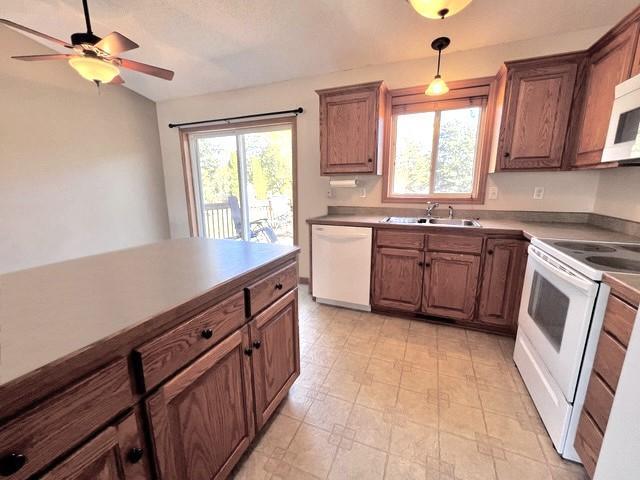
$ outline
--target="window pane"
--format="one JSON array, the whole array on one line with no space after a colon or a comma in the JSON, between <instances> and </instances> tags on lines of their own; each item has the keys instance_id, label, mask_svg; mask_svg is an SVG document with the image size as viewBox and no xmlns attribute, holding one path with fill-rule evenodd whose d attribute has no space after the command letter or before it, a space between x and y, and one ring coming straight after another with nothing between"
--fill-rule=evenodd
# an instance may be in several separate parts
<instances>
[{"instance_id":1,"label":"window pane","mask_svg":"<svg viewBox=\"0 0 640 480\"><path fill-rule=\"evenodd\" d=\"M251 236L251 240L293 245L293 184L292 161L292 133L291 128L243 134L245 145L245 151L247 166L247 196Z\"/></svg>"},{"instance_id":2,"label":"window pane","mask_svg":"<svg viewBox=\"0 0 640 480\"><path fill-rule=\"evenodd\" d=\"M236 136L206 137L198 138L196 143L202 201L202 212L204 231L204 235L209 238L241 238L242 234L241 208L238 200L240 196L236 142Z\"/></svg>"},{"instance_id":3,"label":"window pane","mask_svg":"<svg viewBox=\"0 0 640 480\"><path fill-rule=\"evenodd\" d=\"M398 115L396 119L396 143L392 192L396 194L430 194L430 178L432 155L432 144L435 113L430 111L422 113Z\"/></svg>"},{"instance_id":4,"label":"window pane","mask_svg":"<svg viewBox=\"0 0 640 480\"><path fill-rule=\"evenodd\" d=\"M435 193L471 193L473 189L473 179L481 111L480 107L467 108L451 110L445 110L441 112L438 152L436 163L434 189Z\"/></svg>"}]
</instances>

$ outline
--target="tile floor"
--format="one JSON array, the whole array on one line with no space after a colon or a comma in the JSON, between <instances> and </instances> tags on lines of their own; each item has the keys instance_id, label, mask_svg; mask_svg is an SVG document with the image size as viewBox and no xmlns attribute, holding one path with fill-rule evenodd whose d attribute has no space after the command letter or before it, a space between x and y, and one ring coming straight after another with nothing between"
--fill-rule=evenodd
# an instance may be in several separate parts
<instances>
[{"instance_id":1,"label":"tile floor","mask_svg":"<svg viewBox=\"0 0 640 480\"><path fill-rule=\"evenodd\" d=\"M582 480L587 478L581 466L561 459L556 453L511 359L514 343L511 339L422 322L330 307L314 303L305 290L300 296L301 374L280 409L235 470L232 478L240 480L289 479L518 480Z\"/></svg>"}]
</instances>

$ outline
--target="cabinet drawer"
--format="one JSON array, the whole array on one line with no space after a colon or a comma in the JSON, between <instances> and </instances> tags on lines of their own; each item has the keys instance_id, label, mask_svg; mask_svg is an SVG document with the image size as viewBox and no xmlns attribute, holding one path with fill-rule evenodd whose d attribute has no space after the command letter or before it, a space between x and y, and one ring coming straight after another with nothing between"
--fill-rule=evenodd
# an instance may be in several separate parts
<instances>
[{"instance_id":1,"label":"cabinet drawer","mask_svg":"<svg viewBox=\"0 0 640 480\"><path fill-rule=\"evenodd\" d=\"M244 292L239 292L228 299L210 308L175 328L138 347L134 351L134 357L145 388L150 389L195 358L200 354L228 335L242 326L245 321L245 313Z\"/></svg>"},{"instance_id":2,"label":"cabinet drawer","mask_svg":"<svg viewBox=\"0 0 640 480\"><path fill-rule=\"evenodd\" d=\"M428 251L434 251L460 253L480 254L482 250L483 238L484 237L472 236L434 234L432 235L428 235Z\"/></svg>"},{"instance_id":3,"label":"cabinet drawer","mask_svg":"<svg viewBox=\"0 0 640 480\"><path fill-rule=\"evenodd\" d=\"M626 347L628 346L629 340L637 312L637 310L623 301L612 295L609 298L605 314L604 323L604 329Z\"/></svg>"},{"instance_id":4,"label":"cabinet drawer","mask_svg":"<svg viewBox=\"0 0 640 480\"><path fill-rule=\"evenodd\" d=\"M574 446L582 461L591 479L594 473L603 439L603 435L599 430L588 414L583 409L579 421Z\"/></svg>"},{"instance_id":5,"label":"cabinet drawer","mask_svg":"<svg viewBox=\"0 0 640 480\"><path fill-rule=\"evenodd\" d=\"M602 378L611 389L615 392L618 382L624 360L626 351L617 341L606 332L601 332L593 368Z\"/></svg>"},{"instance_id":6,"label":"cabinet drawer","mask_svg":"<svg viewBox=\"0 0 640 480\"><path fill-rule=\"evenodd\" d=\"M597 374L593 373L590 379L583 408L589 413L601 431L605 432L614 397L611 391L600 378Z\"/></svg>"},{"instance_id":7,"label":"cabinet drawer","mask_svg":"<svg viewBox=\"0 0 640 480\"><path fill-rule=\"evenodd\" d=\"M425 243L425 236L423 233L413 232L404 232L397 230L377 230L376 235L376 246L399 248L408 248L418 250L424 249Z\"/></svg>"},{"instance_id":8,"label":"cabinet drawer","mask_svg":"<svg viewBox=\"0 0 640 480\"><path fill-rule=\"evenodd\" d=\"M247 301L247 315L250 316L254 315L264 308L272 303L297 285L298 279L297 264L293 263L244 289L245 290Z\"/></svg>"},{"instance_id":9,"label":"cabinet drawer","mask_svg":"<svg viewBox=\"0 0 640 480\"><path fill-rule=\"evenodd\" d=\"M24 456L24 465L13 473L4 477L13 480L24 479L29 477L51 462L57 457L66 452L129 406L133 401L126 361L122 358L67 388L62 392L39 404L0 429L0 464L15 463L9 460L18 456Z\"/></svg>"}]
</instances>

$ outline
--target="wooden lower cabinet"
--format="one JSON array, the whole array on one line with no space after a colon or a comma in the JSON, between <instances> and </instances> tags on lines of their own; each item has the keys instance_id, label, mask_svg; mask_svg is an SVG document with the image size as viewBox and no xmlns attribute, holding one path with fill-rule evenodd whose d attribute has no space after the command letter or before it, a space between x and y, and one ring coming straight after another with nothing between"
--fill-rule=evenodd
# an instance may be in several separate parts
<instances>
[{"instance_id":1,"label":"wooden lower cabinet","mask_svg":"<svg viewBox=\"0 0 640 480\"><path fill-rule=\"evenodd\" d=\"M374 260L373 287L372 301L374 306L382 308L388 308L410 312L417 312L420 308L423 287L422 283L424 259L424 252L417 250L390 248L377 248Z\"/></svg>"},{"instance_id":2,"label":"wooden lower cabinet","mask_svg":"<svg viewBox=\"0 0 640 480\"><path fill-rule=\"evenodd\" d=\"M515 333L525 267L526 269L527 241L513 239L487 239L485 260L481 282L481 286L478 317L478 322L500 328Z\"/></svg>"},{"instance_id":3,"label":"wooden lower cabinet","mask_svg":"<svg viewBox=\"0 0 640 480\"><path fill-rule=\"evenodd\" d=\"M425 259L422 311L428 315L439 316L467 321L473 319L477 295L480 264L480 259L477 255L434 252L426 254Z\"/></svg>"},{"instance_id":4,"label":"wooden lower cabinet","mask_svg":"<svg viewBox=\"0 0 640 480\"><path fill-rule=\"evenodd\" d=\"M255 436L251 375L249 329L246 325L228 337L162 386L156 393L147 399L147 410L152 437L155 447L155 462L159 478L166 480L208 480L225 478Z\"/></svg>"},{"instance_id":5,"label":"wooden lower cabinet","mask_svg":"<svg viewBox=\"0 0 640 480\"><path fill-rule=\"evenodd\" d=\"M140 417L135 413L131 413L115 426L109 427L43 476L41 480L152 480Z\"/></svg>"},{"instance_id":6,"label":"wooden lower cabinet","mask_svg":"<svg viewBox=\"0 0 640 480\"><path fill-rule=\"evenodd\" d=\"M300 355L298 339L297 290L296 288L253 319L250 324L250 333L252 349L253 385L255 401L255 413L258 430L266 423L288 391L300 372Z\"/></svg>"}]
</instances>

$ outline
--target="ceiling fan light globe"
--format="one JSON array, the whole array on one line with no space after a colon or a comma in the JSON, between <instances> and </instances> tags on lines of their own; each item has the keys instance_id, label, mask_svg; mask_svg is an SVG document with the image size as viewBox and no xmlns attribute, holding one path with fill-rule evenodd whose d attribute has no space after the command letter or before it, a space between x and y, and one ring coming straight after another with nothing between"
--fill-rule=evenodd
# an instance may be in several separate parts
<instances>
[{"instance_id":1,"label":"ceiling fan light globe","mask_svg":"<svg viewBox=\"0 0 640 480\"><path fill-rule=\"evenodd\" d=\"M429 96L437 96L445 94L450 90L446 83L441 77L440 75L436 75L426 89L425 94Z\"/></svg>"},{"instance_id":2,"label":"ceiling fan light globe","mask_svg":"<svg viewBox=\"0 0 640 480\"><path fill-rule=\"evenodd\" d=\"M95 58L84 56L77 56L69 59L69 65L73 68L85 79L93 82L108 83L112 81L120 72L119 68L113 64L109 62Z\"/></svg>"},{"instance_id":3,"label":"ceiling fan light globe","mask_svg":"<svg viewBox=\"0 0 640 480\"><path fill-rule=\"evenodd\" d=\"M454 15L464 9L473 0L408 0L412 7L421 15L428 18L435 19L443 18L443 14L448 17Z\"/></svg>"}]
</instances>

